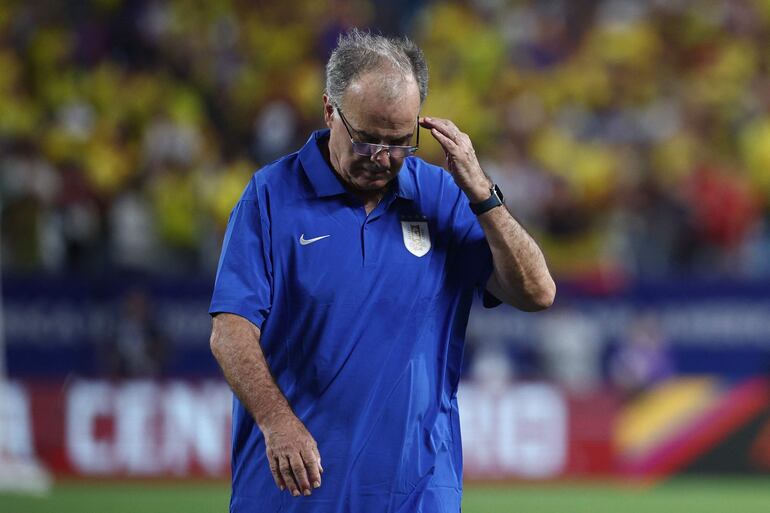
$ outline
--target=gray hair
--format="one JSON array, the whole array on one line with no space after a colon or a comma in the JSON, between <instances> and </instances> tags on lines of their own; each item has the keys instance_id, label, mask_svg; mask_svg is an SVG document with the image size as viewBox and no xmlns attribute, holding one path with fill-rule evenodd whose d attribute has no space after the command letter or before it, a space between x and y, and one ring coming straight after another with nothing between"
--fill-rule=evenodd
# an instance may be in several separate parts
<instances>
[{"instance_id":1,"label":"gray hair","mask_svg":"<svg viewBox=\"0 0 770 513\"><path fill-rule=\"evenodd\" d=\"M326 66L326 93L332 104L339 106L347 89L354 80L367 72L381 69L385 66L389 65L396 69L404 77L413 76L418 86L421 105L427 96L428 78L428 69L423 53L416 44L406 37L394 38L371 34L354 28L339 37L337 46L333 51Z\"/></svg>"}]
</instances>

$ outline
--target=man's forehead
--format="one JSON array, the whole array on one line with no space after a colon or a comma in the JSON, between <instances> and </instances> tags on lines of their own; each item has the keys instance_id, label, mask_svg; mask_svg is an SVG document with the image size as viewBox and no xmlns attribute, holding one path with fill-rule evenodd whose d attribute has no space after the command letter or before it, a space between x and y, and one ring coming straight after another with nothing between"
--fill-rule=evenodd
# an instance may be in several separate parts
<instances>
[{"instance_id":1,"label":"man's forehead","mask_svg":"<svg viewBox=\"0 0 770 513\"><path fill-rule=\"evenodd\" d=\"M413 76L392 72L374 71L357 77L350 82L346 94L353 94L371 96L380 96L388 98L394 98L398 97L403 98L415 95L419 104L419 89L416 81Z\"/></svg>"},{"instance_id":2,"label":"man's forehead","mask_svg":"<svg viewBox=\"0 0 770 513\"><path fill-rule=\"evenodd\" d=\"M397 83L388 83L382 80L378 80L376 76L369 75L353 81L346 91L343 101L343 109L346 117L357 124L389 130L412 130L420 110L419 90L414 79L410 80L401 77ZM356 128L364 129L364 126L356 126Z\"/></svg>"}]
</instances>

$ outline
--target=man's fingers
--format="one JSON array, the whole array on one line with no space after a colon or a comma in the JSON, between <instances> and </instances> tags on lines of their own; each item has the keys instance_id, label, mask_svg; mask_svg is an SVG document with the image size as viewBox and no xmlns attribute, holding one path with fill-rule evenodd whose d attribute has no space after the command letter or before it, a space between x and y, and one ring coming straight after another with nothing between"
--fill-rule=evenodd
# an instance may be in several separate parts
<instances>
[{"instance_id":1,"label":"man's fingers","mask_svg":"<svg viewBox=\"0 0 770 513\"><path fill-rule=\"evenodd\" d=\"M282 476L279 466L278 459L274 457L269 457L269 466L277 487L282 491L286 489L286 485Z\"/></svg>"},{"instance_id":2,"label":"man's fingers","mask_svg":"<svg viewBox=\"0 0 770 513\"><path fill-rule=\"evenodd\" d=\"M277 485L281 490L288 489L292 496L311 495L313 489L321 486L320 465L320 456L315 441L298 419L290 417L285 425L276 426L268 431L265 437L268 446L266 451L271 472Z\"/></svg>"},{"instance_id":3,"label":"man's fingers","mask_svg":"<svg viewBox=\"0 0 770 513\"><path fill-rule=\"evenodd\" d=\"M302 454L303 459L309 482L313 488L319 488L321 484L320 465L318 461L317 451L311 451Z\"/></svg>"},{"instance_id":4,"label":"man's fingers","mask_svg":"<svg viewBox=\"0 0 770 513\"><path fill-rule=\"evenodd\" d=\"M454 142L458 142L461 133L458 127L450 120L426 117L427 118L423 118L424 122L423 124L432 131L435 130L441 133Z\"/></svg>"},{"instance_id":5,"label":"man's fingers","mask_svg":"<svg viewBox=\"0 0 770 513\"><path fill-rule=\"evenodd\" d=\"M432 127L439 127L443 130L449 130L447 131L457 130L457 126L450 120L442 118L430 117L422 117L423 124Z\"/></svg>"},{"instance_id":6,"label":"man's fingers","mask_svg":"<svg viewBox=\"0 0 770 513\"><path fill-rule=\"evenodd\" d=\"M281 455L279 462L279 466L280 474L283 480L290 492L294 496L300 496L300 488L295 479L290 460L288 455Z\"/></svg>"},{"instance_id":7,"label":"man's fingers","mask_svg":"<svg viewBox=\"0 0 770 513\"><path fill-rule=\"evenodd\" d=\"M435 128L431 129L431 133L437 140L441 145L447 153L452 154L457 148L457 144L451 139Z\"/></svg>"},{"instance_id":8,"label":"man's fingers","mask_svg":"<svg viewBox=\"0 0 770 513\"><path fill-rule=\"evenodd\" d=\"M291 468L295 479L301 493L305 495L310 495L312 490L305 465L304 461L300 455L296 454L291 457Z\"/></svg>"}]
</instances>

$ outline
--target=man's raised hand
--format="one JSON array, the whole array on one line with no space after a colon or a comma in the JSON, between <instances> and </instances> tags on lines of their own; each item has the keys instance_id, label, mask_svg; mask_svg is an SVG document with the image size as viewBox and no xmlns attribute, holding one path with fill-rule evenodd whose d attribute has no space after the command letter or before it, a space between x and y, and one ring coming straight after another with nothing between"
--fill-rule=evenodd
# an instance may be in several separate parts
<instances>
[{"instance_id":1,"label":"man's raised hand","mask_svg":"<svg viewBox=\"0 0 770 513\"><path fill-rule=\"evenodd\" d=\"M490 192L491 182L482 170L475 153L470 137L464 133L450 120L431 117L420 117L419 122L422 127L430 130L432 135L442 147L446 155L447 169L452 175L456 183L466 194L472 203L478 202L488 199Z\"/></svg>"}]
</instances>

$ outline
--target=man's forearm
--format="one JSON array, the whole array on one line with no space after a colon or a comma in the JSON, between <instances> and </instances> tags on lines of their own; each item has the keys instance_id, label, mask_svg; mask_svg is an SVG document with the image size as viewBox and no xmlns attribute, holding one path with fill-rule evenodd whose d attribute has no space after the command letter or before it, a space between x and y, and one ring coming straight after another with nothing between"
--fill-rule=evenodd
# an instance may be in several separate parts
<instances>
[{"instance_id":1,"label":"man's forearm","mask_svg":"<svg viewBox=\"0 0 770 513\"><path fill-rule=\"evenodd\" d=\"M494 273L486 287L500 299L523 310L531 311L544 309L551 305L555 296L555 285L550 275L543 255L536 243L503 206L489 210L478 217L493 255ZM492 182L484 173L478 161L470 137L464 133L450 120L430 117L417 118L420 125L428 129L444 150L447 162L447 169L457 184L464 192L471 203L478 203L489 198Z\"/></svg>"},{"instance_id":2,"label":"man's forearm","mask_svg":"<svg viewBox=\"0 0 770 513\"><path fill-rule=\"evenodd\" d=\"M526 231L511 215L504 206L492 209L478 217L493 255L494 272L489 287L490 291L500 299L525 311L535 311L549 307L554 301L556 286L548 270L544 255L534 240Z\"/></svg>"},{"instance_id":3,"label":"man's forearm","mask_svg":"<svg viewBox=\"0 0 770 513\"><path fill-rule=\"evenodd\" d=\"M246 319L236 315L223 313L214 317L212 333L210 342L212 351L223 371L225 377L234 392L261 428L273 418L288 413L292 413L288 402L275 382L263 354L260 344L260 330Z\"/></svg>"},{"instance_id":4,"label":"man's forearm","mask_svg":"<svg viewBox=\"0 0 770 513\"><path fill-rule=\"evenodd\" d=\"M281 490L289 489L293 496L311 495L313 489L321 486L321 458L316 442L304 425L294 414L288 402L275 382L261 349L259 329L246 319L235 315L222 313L214 317L210 344L212 351L219 363L229 384L244 406L252 416L264 435L267 461L276 484Z\"/></svg>"}]
</instances>

